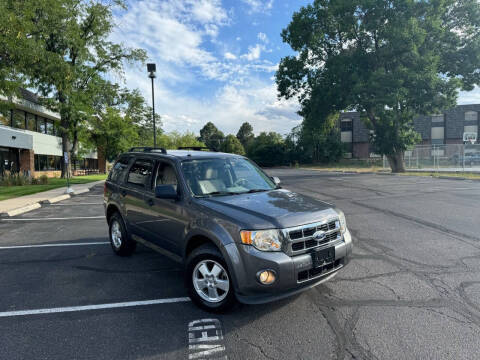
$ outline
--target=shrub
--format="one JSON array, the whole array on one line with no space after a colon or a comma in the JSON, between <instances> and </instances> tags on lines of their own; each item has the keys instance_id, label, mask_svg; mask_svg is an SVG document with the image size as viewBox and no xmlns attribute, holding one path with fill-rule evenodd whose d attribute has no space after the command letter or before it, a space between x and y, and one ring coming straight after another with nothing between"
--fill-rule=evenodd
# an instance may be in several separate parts
<instances>
[{"instance_id":1,"label":"shrub","mask_svg":"<svg viewBox=\"0 0 480 360\"><path fill-rule=\"evenodd\" d=\"M47 185L48 183L48 177L44 174L45 175L40 176L39 181L41 185Z\"/></svg>"}]
</instances>

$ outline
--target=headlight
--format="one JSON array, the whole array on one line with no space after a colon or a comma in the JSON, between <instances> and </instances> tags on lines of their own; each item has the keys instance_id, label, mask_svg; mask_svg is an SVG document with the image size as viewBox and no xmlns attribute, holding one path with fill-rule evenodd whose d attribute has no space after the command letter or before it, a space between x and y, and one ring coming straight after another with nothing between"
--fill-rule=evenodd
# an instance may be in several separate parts
<instances>
[{"instance_id":1,"label":"headlight","mask_svg":"<svg viewBox=\"0 0 480 360\"><path fill-rule=\"evenodd\" d=\"M346 231L346 221L345 216L342 210L337 210L339 216L340 226L340 230L342 234Z\"/></svg>"},{"instance_id":2,"label":"headlight","mask_svg":"<svg viewBox=\"0 0 480 360\"><path fill-rule=\"evenodd\" d=\"M277 230L263 230L261 231L241 231L241 239L243 244L252 245L257 249L263 251L281 251L281 241L280 232Z\"/></svg>"}]
</instances>

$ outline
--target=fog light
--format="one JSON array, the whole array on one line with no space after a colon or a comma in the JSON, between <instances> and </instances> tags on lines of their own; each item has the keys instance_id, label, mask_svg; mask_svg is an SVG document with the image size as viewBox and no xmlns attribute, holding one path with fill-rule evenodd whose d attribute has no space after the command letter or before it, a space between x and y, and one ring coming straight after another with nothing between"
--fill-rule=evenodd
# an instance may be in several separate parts
<instances>
[{"instance_id":1,"label":"fog light","mask_svg":"<svg viewBox=\"0 0 480 360\"><path fill-rule=\"evenodd\" d=\"M273 283L276 279L275 272L271 270L262 270L257 273L257 277L259 281L263 284L269 285Z\"/></svg>"}]
</instances>

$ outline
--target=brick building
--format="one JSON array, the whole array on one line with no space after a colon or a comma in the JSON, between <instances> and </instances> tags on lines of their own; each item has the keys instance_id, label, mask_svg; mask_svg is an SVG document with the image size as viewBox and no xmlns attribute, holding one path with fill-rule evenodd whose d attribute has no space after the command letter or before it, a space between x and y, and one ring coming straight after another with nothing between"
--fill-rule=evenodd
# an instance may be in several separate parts
<instances>
[{"instance_id":1,"label":"brick building","mask_svg":"<svg viewBox=\"0 0 480 360\"><path fill-rule=\"evenodd\" d=\"M465 132L476 133L478 138L478 131L480 123L480 104L472 105L460 105L440 113L429 116L419 116L413 120L415 129L422 137L422 145L463 144L463 135ZM346 156L355 158L364 159L376 156L369 141L371 130L368 129L360 118L360 113L356 112L345 112L340 114L341 141L346 144L348 151Z\"/></svg>"},{"instance_id":2,"label":"brick building","mask_svg":"<svg viewBox=\"0 0 480 360\"><path fill-rule=\"evenodd\" d=\"M37 177L44 174L51 177L60 176L62 163L62 140L59 135L58 126L60 119L59 114L51 111L42 106L37 95L27 90L21 89L21 98L12 99L13 107L8 109L0 109L0 175L6 171L23 172ZM75 164L76 173L93 172L98 172L99 168L105 171L104 156L100 165L97 156L97 152L93 151ZM0 101L6 102L8 99L0 97Z\"/></svg>"}]
</instances>

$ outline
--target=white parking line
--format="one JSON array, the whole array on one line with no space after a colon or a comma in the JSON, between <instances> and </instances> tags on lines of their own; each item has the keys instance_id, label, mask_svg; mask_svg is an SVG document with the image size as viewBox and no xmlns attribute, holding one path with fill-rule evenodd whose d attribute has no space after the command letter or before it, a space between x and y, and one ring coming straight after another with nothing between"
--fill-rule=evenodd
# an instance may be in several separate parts
<instances>
[{"instance_id":1,"label":"white parking line","mask_svg":"<svg viewBox=\"0 0 480 360\"><path fill-rule=\"evenodd\" d=\"M103 203L76 203L66 204L62 204L58 203L60 204L53 204L50 206L72 206L89 205L103 205Z\"/></svg>"},{"instance_id":2,"label":"white parking line","mask_svg":"<svg viewBox=\"0 0 480 360\"><path fill-rule=\"evenodd\" d=\"M78 306L67 307L26 310L0 312L0 317L10 317L31 315L46 314L69 312L73 312L94 310L129 307L142 306L162 304L172 303L187 302L191 299L187 297L181 297L179 298L170 298L150 300L115 303L94 305Z\"/></svg>"},{"instance_id":3,"label":"white parking line","mask_svg":"<svg viewBox=\"0 0 480 360\"><path fill-rule=\"evenodd\" d=\"M62 217L50 218L26 218L28 219L22 218L4 218L0 220L4 221L40 221L61 220L67 220L88 219L105 219L105 216L87 216L85 217L68 217L60 218Z\"/></svg>"},{"instance_id":4,"label":"white parking line","mask_svg":"<svg viewBox=\"0 0 480 360\"><path fill-rule=\"evenodd\" d=\"M31 248L52 247L73 246L82 246L95 245L99 245L110 244L110 242L90 242L86 243L68 243L48 244L27 245L11 246L0 246L0 250L7 249Z\"/></svg>"}]
</instances>

